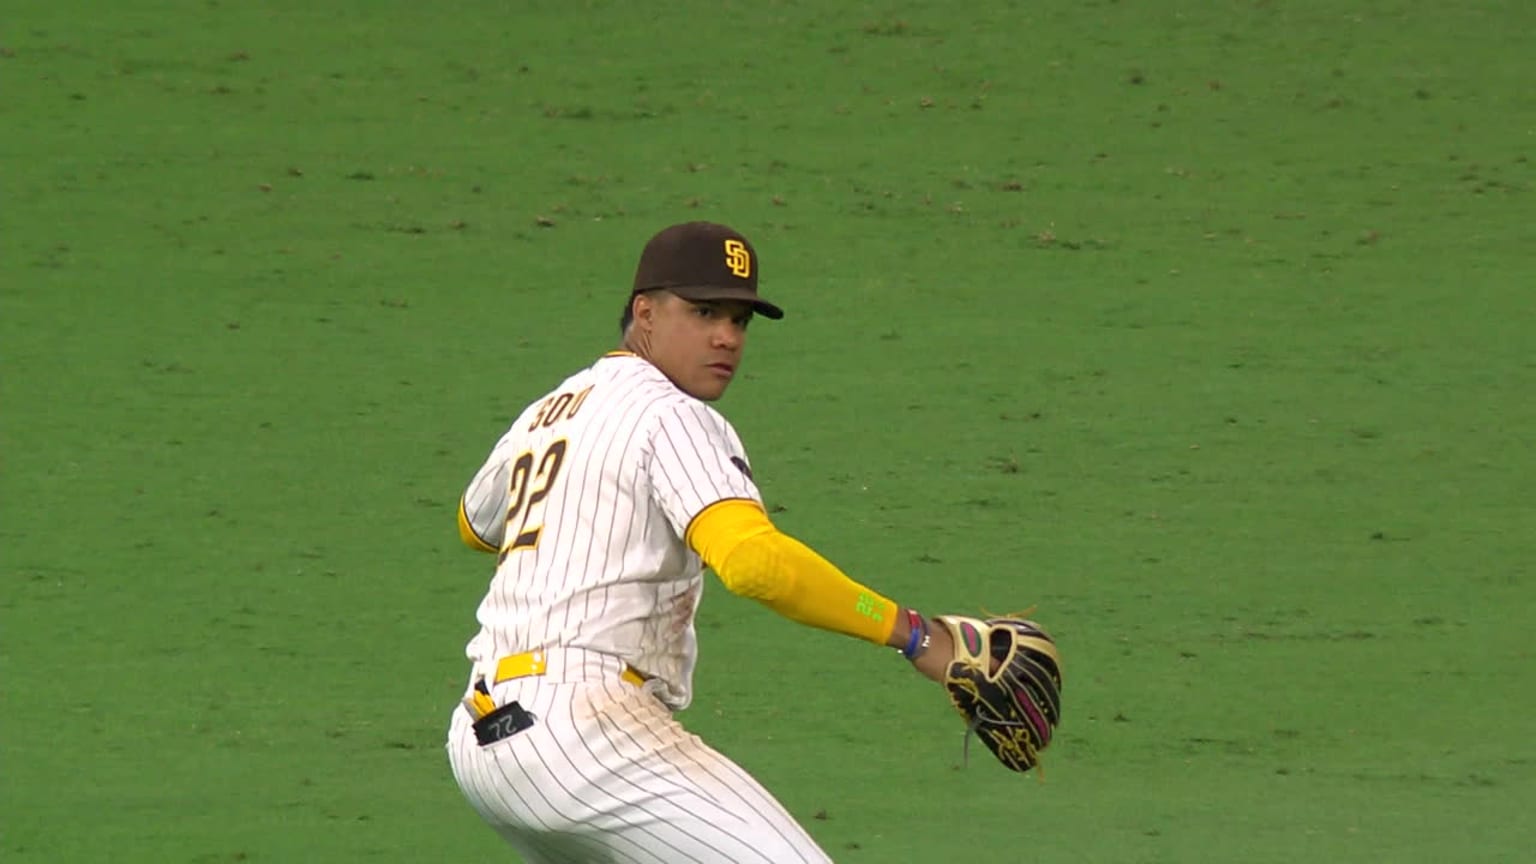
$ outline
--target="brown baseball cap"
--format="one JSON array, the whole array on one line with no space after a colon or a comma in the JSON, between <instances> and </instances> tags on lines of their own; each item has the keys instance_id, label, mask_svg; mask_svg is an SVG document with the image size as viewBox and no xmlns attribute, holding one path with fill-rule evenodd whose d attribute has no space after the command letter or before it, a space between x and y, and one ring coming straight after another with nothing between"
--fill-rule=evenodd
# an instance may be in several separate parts
<instances>
[{"instance_id":1,"label":"brown baseball cap","mask_svg":"<svg viewBox=\"0 0 1536 864\"><path fill-rule=\"evenodd\" d=\"M653 236L643 250L637 268L631 297L643 291L663 289L691 301L718 300L743 300L751 303L755 311L770 319L782 319L784 310L757 295L759 265L756 251L742 234L725 225L702 221L671 225Z\"/></svg>"}]
</instances>

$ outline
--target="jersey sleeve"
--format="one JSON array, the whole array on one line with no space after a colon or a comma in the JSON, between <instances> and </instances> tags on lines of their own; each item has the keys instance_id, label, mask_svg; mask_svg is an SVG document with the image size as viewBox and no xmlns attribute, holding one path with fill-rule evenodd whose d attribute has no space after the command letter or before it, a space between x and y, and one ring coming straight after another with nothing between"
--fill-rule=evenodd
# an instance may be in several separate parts
<instances>
[{"instance_id":1,"label":"jersey sleeve","mask_svg":"<svg viewBox=\"0 0 1536 864\"><path fill-rule=\"evenodd\" d=\"M691 521L711 505L722 500L741 499L761 503L761 495L753 479L744 448L734 429L716 410L702 403L690 401L663 409L650 437L651 455L648 471L652 495L679 537L685 537Z\"/></svg>"},{"instance_id":2,"label":"jersey sleeve","mask_svg":"<svg viewBox=\"0 0 1536 864\"><path fill-rule=\"evenodd\" d=\"M467 545L478 550L493 552L499 550L503 539L509 491L509 468L499 446L472 479L461 498L458 515L460 537Z\"/></svg>"},{"instance_id":3,"label":"jersey sleeve","mask_svg":"<svg viewBox=\"0 0 1536 864\"><path fill-rule=\"evenodd\" d=\"M755 599L782 615L803 624L862 638L877 644L887 644L898 618L896 603L852 579L812 549L775 528L759 504L725 500L707 508L694 521L685 540L734 594Z\"/></svg>"}]
</instances>

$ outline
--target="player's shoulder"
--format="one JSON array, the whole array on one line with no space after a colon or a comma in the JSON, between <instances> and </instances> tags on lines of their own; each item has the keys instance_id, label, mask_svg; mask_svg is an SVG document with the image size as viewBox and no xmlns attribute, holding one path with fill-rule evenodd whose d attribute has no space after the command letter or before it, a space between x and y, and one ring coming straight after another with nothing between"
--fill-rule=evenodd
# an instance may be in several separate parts
<instances>
[{"instance_id":1,"label":"player's shoulder","mask_svg":"<svg viewBox=\"0 0 1536 864\"><path fill-rule=\"evenodd\" d=\"M618 389L624 400L633 403L640 421L655 430L664 427L702 428L711 433L732 437L736 434L729 421L714 407L682 391L651 363L635 355L624 352L615 352L602 358L603 362L594 365L594 369Z\"/></svg>"},{"instance_id":2,"label":"player's shoulder","mask_svg":"<svg viewBox=\"0 0 1536 864\"><path fill-rule=\"evenodd\" d=\"M589 389L596 381L594 366L588 366L569 374L550 389L528 402L512 420L498 445L517 440L535 418L548 412L550 405L564 394L574 394ZM567 395L566 406L576 397Z\"/></svg>"},{"instance_id":3,"label":"player's shoulder","mask_svg":"<svg viewBox=\"0 0 1536 864\"><path fill-rule=\"evenodd\" d=\"M612 386L616 393L628 401L635 402L644 414L669 413L692 398L681 391L653 364L636 355L625 352L614 352L603 356L591 369L603 384Z\"/></svg>"},{"instance_id":4,"label":"player's shoulder","mask_svg":"<svg viewBox=\"0 0 1536 864\"><path fill-rule=\"evenodd\" d=\"M729 420L712 405L675 390L675 394L657 402L652 409L653 433L664 432L674 435L680 432L692 441L708 440L731 449L740 449L739 437Z\"/></svg>"}]
</instances>

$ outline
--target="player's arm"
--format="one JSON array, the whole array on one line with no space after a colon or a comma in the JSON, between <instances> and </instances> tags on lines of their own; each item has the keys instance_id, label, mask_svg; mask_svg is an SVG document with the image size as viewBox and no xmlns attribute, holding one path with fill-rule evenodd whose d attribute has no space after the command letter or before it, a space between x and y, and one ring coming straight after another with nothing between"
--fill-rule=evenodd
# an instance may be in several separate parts
<instances>
[{"instance_id":1,"label":"player's arm","mask_svg":"<svg viewBox=\"0 0 1536 864\"><path fill-rule=\"evenodd\" d=\"M755 599L788 618L807 625L858 637L878 644L902 647L909 630L896 603L854 580L809 547L775 528L758 502L741 498L716 502L700 512L690 524L684 539L734 594ZM901 645L895 642L899 630Z\"/></svg>"},{"instance_id":2,"label":"player's arm","mask_svg":"<svg viewBox=\"0 0 1536 864\"><path fill-rule=\"evenodd\" d=\"M472 549L489 553L497 553L503 540L508 493L508 470L506 462L493 452L492 457L477 473L461 497L457 511L458 530L461 541Z\"/></svg>"},{"instance_id":3,"label":"player's arm","mask_svg":"<svg viewBox=\"0 0 1536 864\"><path fill-rule=\"evenodd\" d=\"M724 419L702 403L688 402L663 415L652 437L652 459L648 462L654 497L676 530L733 593L758 600L780 614L800 623L900 649L921 646L922 641L911 636L914 628L931 637L935 650L946 643L948 636L924 625L922 617L855 581L809 547L778 530L767 517L738 437ZM943 675L937 652L919 650L910 655L919 671L936 681Z\"/></svg>"}]
</instances>

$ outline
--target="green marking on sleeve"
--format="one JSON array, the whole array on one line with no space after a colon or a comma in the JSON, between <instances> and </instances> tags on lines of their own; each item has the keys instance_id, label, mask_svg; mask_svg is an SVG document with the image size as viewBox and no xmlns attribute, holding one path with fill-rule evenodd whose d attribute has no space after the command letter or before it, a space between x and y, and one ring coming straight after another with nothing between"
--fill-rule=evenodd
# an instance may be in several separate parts
<instances>
[{"instance_id":1,"label":"green marking on sleeve","mask_svg":"<svg viewBox=\"0 0 1536 864\"><path fill-rule=\"evenodd\" d=\"M856 604L856 612L877 622L883 621L883 616L879 613L877 605L874 598L869 593L861 593Z\"/></svg>"}]
</instances>

